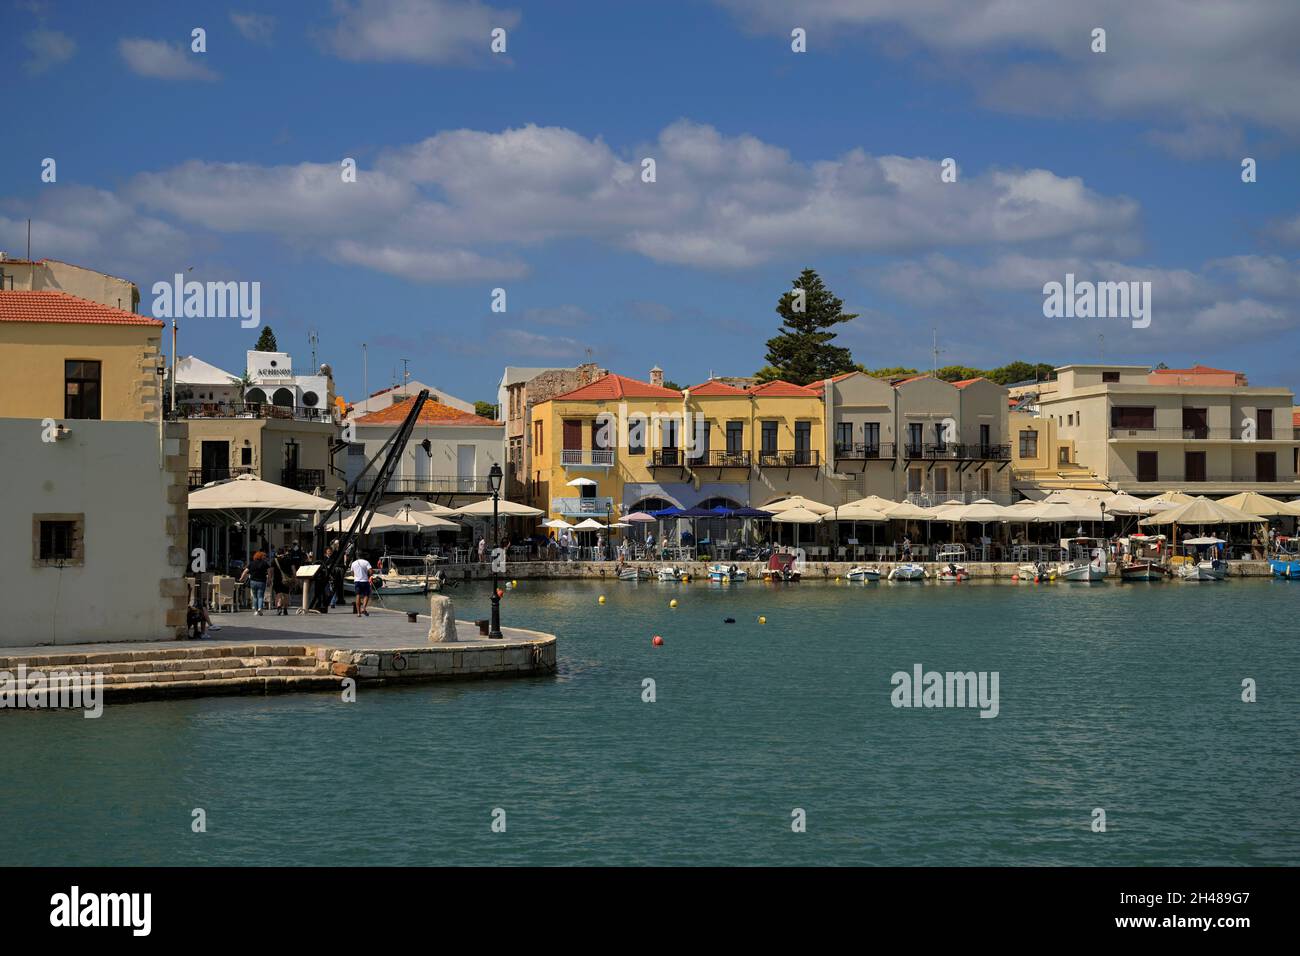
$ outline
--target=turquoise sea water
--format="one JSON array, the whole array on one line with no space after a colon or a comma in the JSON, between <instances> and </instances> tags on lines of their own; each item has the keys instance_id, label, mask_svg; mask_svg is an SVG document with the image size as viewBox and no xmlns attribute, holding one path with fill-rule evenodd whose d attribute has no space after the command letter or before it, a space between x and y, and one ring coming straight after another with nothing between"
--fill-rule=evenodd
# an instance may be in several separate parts
<instances>
[{"instance_id":1,"label":"turquoise sea water","mask_svg":"<svg viewBox=\"0 0 1300 956\"><path fill-rule=\"evenodd\" d=\"M0 822L8 864L1092 864L1101 865L1300 864L1300 640L1297 636L1300 583L1273 581L1136 585L855 585L812 582L789 586L527 581L503 600L504 621L560 634L559 673L550 677L361 690L356 705L318 694L117 705L97 721L58 712L0 713ZM919 663L927 670L998 671L1000 714L983 720L974 709L898 709L890 705L891 674ZM485 616L486 588L452 590L461 618ZM191 832L192 809L206 810L208 832ZM1242 703L1241 682L1258 682L1258 703ZM1092 811L1106 810L1107 833L1091 832ZM791 832L792 809L806 811L807 832ZM492 833L493 808L505 809L506 832ZM643 678L656 681L656 703L642 702Z\"/></svg>"}]
</instances>

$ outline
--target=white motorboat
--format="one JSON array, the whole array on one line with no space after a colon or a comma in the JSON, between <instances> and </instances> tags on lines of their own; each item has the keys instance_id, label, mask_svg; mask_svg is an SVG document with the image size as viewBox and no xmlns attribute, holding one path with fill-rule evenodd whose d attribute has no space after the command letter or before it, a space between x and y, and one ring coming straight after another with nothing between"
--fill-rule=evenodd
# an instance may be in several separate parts
<instances>
[{"instance_id":1,"label":"white motorboat","mask_svg":"<svg viewBox=\"0 0 1300 956\"><path fill-rule=\"evenodd\" d=\"M906 563L898 565L892 569L888 576L889 581L910 581L923 580L927 578L927 571L923 565L914 563Z\"/></svg>"},{"instance_id":2,"label":"white motorboat","mask_svg":"<svg viewBox=\"0 0 1300 956\"><path fill-rule=\"evenodd\" d=\"M1100 539L1090 538L1076 538L1071 540L1071 562L1057 567L1058 578L1066 581L1090 583L1102 581L1108 576L1108 561L1106 543Z\"/></svg>"},{"instance_id":3,"label":"white motorboat","mask_svg":"<svg viewBox=\"0 0 1300 956\"><path fill-rule=\"evenodd\" d=\"M1013 579L1020 583L1044 583L1056 580L1056 570L1044 563L1019 565Z\"/></svg>"},{"instance_id":4,"label":"white motorboat","mask_svg":"<svg viewBox=\"0 0 1300 956\"><path fill-rule=\"evenodd\" d=\"M656 576L659 581L678 581L682 576L682 572L674 566L665 566L657 569Z\"/></svg>"},{"instance_id":5,"label":"white motorboat","mask_svg":"<svg viewBox=\"0 0 1300 956\"><path fill-rule=\"evenodd\" d=\"M847 571L846 576L849 581L859 581L866 582L879 581L882 575L880 568L865 566L854 566Z\"/></svg>"},{"instance_id":6,"label":"white motorboat","mask_svg":"<svg viewBox=\"0 0 1300 956\"><path fill-rule=\"evenodd\" d=\"M936 579L940 581L954 583L969 580L971 574L965 565L949 563L940 568L936 575Z\"/></svg>"},{"instance_id":7,"label":"white motorboat","mask_svg":"<svg viewBox=\"0 0 1300 956\"><path fill-rule=\"evenodd\" d=\"M650 579L654 573L651 569L642 567L630 566L623 566L618 571L618 579L633 581Z\"/></svg>"},{"instance_id":8,"label":"white motorboat","mask_svg":"<svg viewBox=\"0 0 1300 956\"><path fill-rule=\"evenodd\" d=\"M1224 540L1212 537L1186 539L1183 544L1188 550L1190 560L1178 568L1177 574L1181 579L1189 581L1221 581L1227 577L1227 562L1217 557L1219 547L1224 544Z\"/></svg>"},{"instance_id":9,"label":"white motorboat","mask_svg":"<svg viewBox=\"0 0 1300 956\"><path fill-rule=\"evenodd\" d=\"M735 564L726 564L716 563L709 566L708 571L710 580L722 582L738 582L747 580L747 572Z\"/></svg>"},{"instance_id":10,"label":"white motorboat","mask_svg":"<svg viewBox=\"0 0 1300 956\"><path fill-rule=\"evenodd\" d=\"M441 582L436 575L436 560L432 555L420 556L383 555L372 572L371 583L376 594L397 595L422 594L438 589ZM350 575L344 579L344 593L355 593L355 584Z\"/></svg>"}]
</instances>

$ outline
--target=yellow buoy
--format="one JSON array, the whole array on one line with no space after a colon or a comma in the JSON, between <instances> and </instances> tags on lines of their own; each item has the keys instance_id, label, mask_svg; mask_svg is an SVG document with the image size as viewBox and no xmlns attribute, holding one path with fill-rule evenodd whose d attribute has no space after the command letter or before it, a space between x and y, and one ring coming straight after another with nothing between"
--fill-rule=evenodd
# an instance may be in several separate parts
<instances>
[{"instance_id":1,"label":"yellow buoy","mask_svg":"<svg viewBox=\"0 0 1300 956\"><path fill-rule=\"evenodd\" d=\"M837 583L841 580L840 576L837 575L835 578L835 582L837 582Z\"/></svg>"},{"instance_id":2,"label":"yellow buoy","mask_svg":"<svg viewBox=\"0 0 1300 956\"><path fill-rule=\"evenodd\" d=\"M517 587L518 585L517 580L512 580L511 583L512 587Z\"/></svg>"},{"instance_id":3,"label":"yellow buoy","mask_svg":"<svg viewBox=\"0 0 1300 956\"><path fill-rule=\"evenodd\" d=\"M675 608L679 605L676 599L672 599L669 604L670 608Z\"/></svg>"},{"instance_id":4,"label":"yellow buoy","mask_svg":"<svg viewBox=\"0 0 1300 956\"><path fill-rule=\"evenodd\" d=\"M601 594L598 598L598 603L601 604L605 604L606 600L605 596Z\"/></svg>"},{"instance_id":5,"label":"yellow buoy","mask_svg":"<svg viewBox=\"0 0 1300 956\"><path fill-rule=\"evenodd\" d=\"M766 622L766 617L764 616L759 616L758 619L758 623L761 624L765 624Z\"/></svg>"}]
</instances>

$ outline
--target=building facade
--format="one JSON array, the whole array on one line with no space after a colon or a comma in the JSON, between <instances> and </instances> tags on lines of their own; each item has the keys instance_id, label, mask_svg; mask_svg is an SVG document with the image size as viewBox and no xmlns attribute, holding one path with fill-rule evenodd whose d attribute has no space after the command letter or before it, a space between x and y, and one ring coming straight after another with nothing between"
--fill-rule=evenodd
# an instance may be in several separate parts
<instances>
[{"instance_id":1,"label":"building facade","mask_svg":"<svg viewBox=\"0 0 1300 956\"><path fill-rule=\"evenodd\" d=\"M510 500L529 502L540 508L532 481L531 423L533 407L537 404L585 385L608 373L592 362L575 367L506 367L498 389L498 414L504 418L503 451L505 479L503 489Z\"/></svg>"},{"instance_id":2,"label":"building facade","mask_svg":"<svg viewBox=\"0 0 1300 956\"><path fill-rule=\"evenodd\" d=\"M9 470L0 514L6 527L22 531L18 545L0 551L0 573L10 590L0 642L7 646L172 638L184 633L186 604L187 442L184 428L161 420L159 340L163 322L60 291L0 291L0 408L0 457L21 466Z\"/></svg>"},{"instance_id":3,"label":"building facade","mask_svg":"<svg viewBox=\"0 0 1300 956\"><path fill-rule=\"evenodd\" d=\"M1208 495L1228 495L1250 490L1272 495L1295 495L1298 442L1292 422L1293 396L1289 389L1231 384L1239 373L1222 372L1222 384L1206 385L1197 377L1189 384L1169 384L1165 375L1154 385L1148 366L1072 365L1058 369L1059 391L1039 403L1042 417L1054 419L1062 443L1070 445L1079 462L1112 488L1139 494L1178 489Z\"/></svg>"},{"instance_id":4,"label":"building facade","mask_svg":"<svg viewBox=\"0 0 1300 956\"><path fill-rule=\"evenodd\" d=\"M798 494L835 506L872 494L898 500L910 494L916 501L989 498L1006 503L1012 498L1006 390L982 378L954 385L925 376L894 384L859 373L852 373L809 387L778 381L743 388L715 379L681 391L613 374L533 406L529 439L532 455L533 504L555 517L617 516L668 507L761 506Z\"/></svg>"},{"instance_id":5,"label":"building facade","mask_svg":"<svg viewBox=\"0 0 1300 956\"><path fill-rule=\"evenodd\" d=\"M387 487L387 497L420 497L447 505L465 503L491 495L488 477L492 465L501 463L503 424L430 400L423 405L400 462ZM362 472L409 415L415 397L353 420L352 440L347 447L345 478L348 484L359 477L358 494L369 490L382 459L362 478Z\"/></svg>"}]
</instances>

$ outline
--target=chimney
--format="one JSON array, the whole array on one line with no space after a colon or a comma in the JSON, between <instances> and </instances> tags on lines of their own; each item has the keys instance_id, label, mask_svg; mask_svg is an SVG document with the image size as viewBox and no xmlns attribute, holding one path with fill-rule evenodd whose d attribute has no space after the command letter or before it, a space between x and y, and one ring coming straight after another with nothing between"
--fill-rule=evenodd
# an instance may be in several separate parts
<instances>
[{"instance_id":1,"label":"chimney","mask_svg":"<svg viewBox=\"0 0 1300 956\"><path fill-rule=\"evenodd\" d=\"M664 379L664 374L662 369L656 365L650 371L650 378L651 384L659 387L663 387Z\"/></svg>"}]
</instances>

